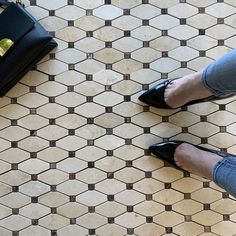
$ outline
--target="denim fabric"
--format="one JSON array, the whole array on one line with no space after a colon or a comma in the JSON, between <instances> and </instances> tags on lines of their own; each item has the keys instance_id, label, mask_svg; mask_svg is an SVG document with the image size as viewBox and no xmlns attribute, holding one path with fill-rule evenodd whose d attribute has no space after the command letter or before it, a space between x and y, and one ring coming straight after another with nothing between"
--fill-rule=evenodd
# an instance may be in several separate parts
<instances>
[{"instance_id":1,"label":"denim fabric","mask_svg":"<svg viewBox=\"0 0 236 236\"><path fill-rule=\"evenodd\" d=\"M213 172L213 181L218 185L224 189L231 195L236 198L236 157L229 156L225 158L224 158L215 165Z\"/></svg>"},{"instance_id":2,"label":"denim fabric","mask_svg":"<svg viewBox=\"0 0 236 236\"><path fill-rule=\"evenodd\" d=\"M235 49L221 57L217 60L210 64L203 70L202 79L204 86L216 96L219 97L224 97L228 95L235 94L236 94L236 49Z\"/></svg>"}]
</instances>

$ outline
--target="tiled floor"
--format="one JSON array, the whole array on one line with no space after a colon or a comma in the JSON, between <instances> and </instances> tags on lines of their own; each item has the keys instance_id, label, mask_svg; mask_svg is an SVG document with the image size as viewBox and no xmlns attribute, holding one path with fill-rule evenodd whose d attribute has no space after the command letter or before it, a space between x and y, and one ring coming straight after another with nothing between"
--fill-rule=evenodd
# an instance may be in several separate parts
<instances>
[{"instance_id":1,"label":"tiled floor","mask_svg":"<svg viewBox=\"0 0 236 236\"><path fill-rule=\"evenodd\" d=\"M101 0L24 0L27 9L56 37L58 48L46 57L11 90L0 102L0 236L83 236L87 235L110 236L121 236L125 235L148 236L172 235L189 236L201 235L208 236L218 235L225 236L236 235L236 204L234 199L213 183L189 173L183 173L172 168L150 155L148 146L161 140L178 139L213 148L217 148L236 153L236 97L215 102L196 105L174 110L161 110L146 106L138 101L138 96L145 90L164 79L182 76L200 69L236 46L236 2L232 0Z\"/></svg>"}]
</instances>

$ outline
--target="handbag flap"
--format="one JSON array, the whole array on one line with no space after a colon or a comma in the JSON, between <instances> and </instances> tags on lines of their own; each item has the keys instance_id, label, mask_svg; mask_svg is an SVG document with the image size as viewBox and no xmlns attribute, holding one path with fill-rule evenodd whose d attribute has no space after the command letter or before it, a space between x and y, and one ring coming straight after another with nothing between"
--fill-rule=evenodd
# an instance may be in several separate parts
<instances>
[{"instance_id":1,"label":"handbag flap","mask_svg":"<svg viewBox=\"0 0 236 236\"><path fill-rule=\"evenodd\" d=\"M0 15L0 40L4 38L6 38L10 39L15 43L29 31L32 29L35 23L34 22L21 8L20 6L14 3L11 3Z\"/></svg>"}]
</instances>

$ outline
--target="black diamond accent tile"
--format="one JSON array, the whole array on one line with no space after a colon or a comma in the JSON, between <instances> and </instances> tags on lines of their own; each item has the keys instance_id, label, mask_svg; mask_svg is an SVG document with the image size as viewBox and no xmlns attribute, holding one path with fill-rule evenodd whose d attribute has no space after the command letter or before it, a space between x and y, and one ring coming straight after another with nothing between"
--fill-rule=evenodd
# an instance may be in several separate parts
<instances>
[{"instance_id":1,"label":"black diamond accent tile","mask_svg":"<svg viewBox=\"0 0 236 236\"><path fill-rule=\"evenodd\" d=\"M131 183L126 183L126 189L128 190L132 190L133 188L133 184Z\"/></svg>"},{"instance_id":2,"label":"black diamond accent tile","mask_svg":"<svg viewBox=\"0 0 236 236\"><path fill-rule=\"evenodd\" d=\"M184 193L184 199L191 199L191 194L189 193Z\"/></svg>"},{"instance_id":3,"label":"black diamond accent tile","mask_svg":"<svg viewBox=\"0 0 236 236\"><path fill-rule=\"evenodd\" d=\"M152 178L152 172L148 171L146 171L145 174L145 178Z\"/></svg>"},{"instance_id":4,"label":"black diamond accent tile","mask_svg":"<svg viewBox=\"0 0 236 236\"><path fill-rule=\"evenodd\" d=\"M107 156L113 156L114 154L113 155L113 150L107 150Z\"/></svg>"},{"instance_id":5,"label":"black diamond accent tile","mask_svg":"<svg viewBox=\"0 0 236 236\"><path fill-rule=\"evenodd\" d=\"M131 58L131 53L129 53L125 52L124 55L124 59L128 59Z\"/></svg>"},{"instance_id":6,"label":"black diamond accent tile","mask_svg":"<svg viewBox=\"0 0 236 236\"><path fill-rule=\"evenodd\" d=\"M182 127L182 133L188 133L188 127Z\"/></svg>"},{"instance_id":7,"label":"black diamond accent tile","mask_svg":"<svg viewBox=\"0 0 236 236\"><path fill-rule=\"evenodd\" d=\"M86 37L93 37L93 31L87 31L86 33Z\"/></svg>"},{"instance_id":8,"label":"black diamond accent tile","mask_svg":"<svg viewBox=\"0 0 236 236\"><path fill-rule=\"evenodd\" d=\"M205 29L199 29L199 35L205 35Z\"/></svg>"},{"instance_id":9,"label":"black diamond accent tile","mask_svg":"<svg viewBox=\"0 0 236 236\"><path fill-rule=\"evenodd\" d=\"M74 21L69 20L68 23L69 28L70 26L74 26ZM88 37L88 36L87 35L87 37Z\"/></svg>"},{"instance_id":10,"label":"black diamond accent tile","mask_svg":"<svg viewBox=\"0 0 236 236\"><path fill-rule=\"evenodd\" d=\"M94 168L94 162L88 162L88 168Z\"/></svg>"},{"instance_id":11,"label":"black diamond accent tile","mask_svg":"<svg viewBox=\"0 0 236 236\"><path fill-rule=\"evenodd\" d=\"M95 190L95 184L88 184L88 190L91 190L89 191L94 190Z\"/></svg>"},{"instance_id":12,"label":"black diamond accent tile","mask_svg":"<svg viewBox=\"0 0 236 236\"><path fill-rule=\"evenodd\" d=\"M146 223L153 223L153 217L146 217Z\"/></svg>"},{"instance_id":13,"label":"black diamond accent tile","mask_svg":"<svg viewBox=\"0 0 236 236\"><path fill-rule=\"evenodd\" d=\"M207 144L208 141L207 138L201 138L201 144Z\"/></svg>"},{"instance_id":14,"label":"black diamond accent tile","mask_svg":"<svg viewBox=\"0 0 236 236\"><path fill-rule=\"evenodd\" d=\"M153 194L146 194L146 200L148 201L152 201L153 200L152 195Z\"/></svg>"},{"instance_id":15,"label":"black diamond accent tile","mask_svg":"<svg viewBox=\"0 0 236 236\"><path fill-rule=\"evenodd\" d=\"M180 19L180 25L185 25L186 23L186 19L182 19L184 18Z\"/></svg>"},{"instance_id":16,"label":"black diamond accent tile","mask_svg":"<svg viewBox=\"0 0 236 236\"><path fill-rule=\"evenodd\" d=\"M142 20L142 25L144 26L148 26L149 24L149 20Z\"/></svg>"},{"instance_id":17,"label":"black diamond accent tile","mask_svg":"<svg viewBox=\"0 0 236 236\"><path fill-rule=\"evenodd\" d=\"M17 126L17 120L11 120L11 126Z\"/></svg>"},{"instance_id":18,"label":"black diamond accent tile","mask_svg":"<svg viewBox=\"0 0 236 236\"><path fill-rule=\"evenodd\" d=\"M133 212L133 206L127 206L127 212Z\"/></svg>"},{"instance_id":19,"label":"black diamond accent tile","mask_svg":"<svg viewBox=\"0 0 236 236\"><path fill-rule=\"evenodd\" d=\"M93 97L91 96L87 96L86 99L87 102L93 102Z\"/></svg>"},{"instance_id":20,"label":"black diamond accent tile","mask_svg":"<svg viewBox=\"0 0 236 236\"><path fill-rule=\"evenodd\" d=\"M37 219L33 219L31 220L32 224L33 225L38 225L38 220Z\"/></svg>"},{"instance_id":21,"label":"black diamond accent tile","mask_svg":"<svg viewBox=\"0 0 236 236\"><path fill-rule=\"evenodd\" d=\"M162 53L162 57L168 57L168 51L163 51Z\"/></svg>"},{"instance_id":22,"label":"black diamond accent tile","mask_svg":"<svg viewBox=\"0 0 236 236\"><path fill-rule=\"evenodd\" d=\"M134 229L132 228L127 228L127 234L129 235L133 235L134 233Z\"/></svg>"},{"instance_id":23,"label":"black diamond accent tile","mask_svg":"<svg viewBox=\"0 0 236 236\"><path fill-rule=\"evenodd\" d=\"M112 70L112 64L106 64L106 70Z\"/></svg>"},{"instance_id":24,"label":"black diamond accent tile","mask_svg":"<svg viewBox=\"0 0 236 236\"><path fill-rule=\"evenodd\" d=\"M223 104L219 104L219 110L226 110L226 106Z\"/></svg>"},{"instance_id":25,"label":"black diamond accent tile","mask_svg":"<svg viewBox=\"0 0 236 236\"><path fill-rule=\"evenodd\" d=\"M87 140L87 145L90 146L94 146L94 140Z\"/></svg>"},{"instance_id":26,"label":"black diamond accent tile","mask_svg":"<svg viewBox=\"0 0 236 236\"><path fill-rule=\"evenodd\" d=\"M32 182L33 181L37 181L38 179L38 178L37 174L32 174L31 177Z\"/></svg>"},{"instance_id":27,"label":"black diamond accent tile","mask_svg":"<svg viewBox=\"0 0 236 236\"><path fill-rule=\"evenodd\" d=\"M192 220L192 219L191 215L185 215L184 218L185 218L185 222L191 222Z\"/></svg>"},{"instance_id":28,"label":"black diamond accent tile","mask_svg":"<svg viewBox=\"0 0 236 236\"><path fill-rule=\"evenodd\" d=\"M92 16L93 14L93 10L89 9L90 10L86 10L86 16Z\"/></svg>"},{"instance_id":29,"label":"black diamond accent tile","mask_svg":"<svg viewBox=\"0 0 236 236\"><path fill-rule=\"evenodd\" d=\"M114 201L114 195L107 195L107 200L110 201Z\"/></svg>"},{"instance_id":30,"label":"black diamond accent tile","mask_svg":"<svg viewBox=\"0 0 236 236\"><path fill-rule=\"evenodd\" d=\"M172 227L166 227L165 230L167 234L171 234L173 230L172 231Z\"/></svg>"},{"instance_id":31,"label":"black diamond accent tile","mask_svg":"<svg viewBox=\"0 0 236 236\"><path fill-rule=\"evenodd\" d=\"M229 221L230 219L230 215L225 215L227 214L223 215L223 221Z\"/></svg>"},{"instance_id":32,"label":"black diamond accent tile","mask_svg":"<svg viewBox=\"0 0 236 236\"><path fill-rule=\"evenodd\" d=\"M112 48L112 42L105 42L105 47L108 48Z\"/></svg>"},{"instance_id":33,"label":"black diamond accent tile","mask_svg":"<svg viewBox=\"0 0 236 236\"><path fill-rule=\"evenodd\" d=\"M69 179L72 180L76 179L76 174L74 173L69 173Z\"/></svg>"},{"instance_id":34,"label":"black diamond accent tile","mask_svg":"<svg viewBox=\"0 0 236 236\"><path fill-rule=\"evenodd\" d=\"M203 188L208 188L209 186L209 182L203 182Z\"/></svg>"},{"instance_id":35,"label":"black diamond accent tile","mask_svg":"<svg viewBox=\"0 0 236 236\"><path fill-rule=\"evenodd\" d=\"M112 25L112 21L110 20L105 20L105 26L111 26Z\"/></svg>"},{"instance_id":36,"label":"black diamond accent tile","mask_svg":"<svg viewBox=\"0 0 236 236\"><path fill-rule=\"evenodd\" d=\"M16 163L12 164L11 165L11 169L14 170L18 170L18 164L14 164Z\"/></svg>"},{"instance_id":37,"label":"black diamond accent tile","mask_svg":"<svg viewBox=\"0 0 236 236\"><path fill-rule=\"evenodd\" d=\"M87 118L87 124L94 124L94 119L92 118Z\"/></svg>"},{"instance_id":38,"label":"black diamond accent tile","mask_svg":"<svg viewBox=\"0 0 236 236\"><path fill-rule=\"evenodd\" d=\"M19 231L12 231L12 236L19 236Z\"/></svg>"},{"instance_id":39,"label":"black diamond accent tile","mask_svg":"<svg viewBox=\"0 0 236 236\"><path fill-rule=\"evenodd\" d=\"M71 220L70 218L70 224L72 225L76 224L76 218L72 218Z\"/></svg>"},{"instance_id":40,"label":"black diamond accent tile","mask_svg":"<svg viewBox=\"0 0 236 236\"><path fill-rule=\"evenodd\" d=\"M18 215L19 213L19 209L17 208L12 208L12 214L14 215Z\"/></svg>"},{"instance_id":41,"label":"black diamond accent tile","mask_svg":"<svg viewBox=\"0 0 236 236\"><path fill-rule=\"evenodd\" d=\"M70 5L74 5L74 0L68 0L68 3L66 4Z\"/></svg>"},{"instance_id":42,"label":"black diamond accent tile","mask_svg":"<svg viewBox=\"0 0 236 236\"><path fill-rule=\"evenodd\" d=\"M17 186L12 186L12 192L19 192L19 187Z\"/></svg>"},{"instance_id":43,"label":"black diamond accent tile","mask_svg":"<svg viewBox=\"0 0 236 236\"><path fill-rule=\"evenodd\" d=\"M200 14L204 14L205 12L205 8L201 7L198 8L198 13Z\"/></svg>"},{"instance_id":44,"label":"black diamond accent tile","mask_svg":"<svg viewBox=\"0 0 236 236\"><path fill-rule=\"evenodd\" d=\"M229 193L225 192L222 193L222 198L225 199L229 198Z\"/></svg>"},{"instance_id":45,"label":"black diamond accent tile","mask_svg":"<svg viewBox=\"0 0 236 236\"><path fill-rule=\"evenodd\" d=\"M56 147L56 141L49 141L49 146L52 147Z\"/></svg>"},{"instance_id":46,"label":"black diamond accent tile","mask_svg":"<svg viewBox=\"0 0 236 236\"><path fill-rule=\"evenodd\" d=\"M33 152L30 153L30 158L37 158L37 153Z\"/></svg>"},{"instance_id":47,"label":"black diamond accent tile","mask_svg":"<svg viewBox=\"0 0 236 236\"><path fill-rule=\"evenodd\" d=\"M90 206L89 208L88 206L88 212L91 213L95 213L95 207L94 206Z\"/></svg>"},{"instance_id":48,"label":"black diamond accent tile","mask_svg":"<svg viewBox=\"0 0 236 236\"><path fill-rule=\"evenodd\" d=\"M126 74L123 76L124 80L130 80L130 74Z\"/></svg>"},{"instance_id":49,"label":"black diamond accent tile","mask_svg":"<svg viewBox=\"0 0 236 236\"><path fill-rule=\"evenodd\" d=\"M149 47L149 43L150 45L149 41L143 41L143 47Z\"/></svg>"},{"instance_id":50,"label":"black diamond accent tile","mask_svg":"<svg viewBox=\"0 0 236 236\"><path fill-rule=\"evenodd\" d=\"M49 103L55 103L55 98L53 97L49 97Z\"/></svg>"},{"instance_id":51,"label":"black diamond accent tile","mask_svg":"<svg viewBox=\"0 0 236 236\"><path fill-rule=\"evenodd\" d=\"M12 149L13 148L17 148L18 146L17 142L16 141L12 141L11 144Z\"/></svg>"},{"instance_id":52,"label":"black diamond accent tile","mask_svg":"<svg viewBox=\"0 0 236 236\"><path fill-rule=\"evenodd\" d=\"M17 98L11 98L11 104L17 104Z\"/></svg>"},{"instance_id":53,"label":"black diamond accent tile","mask_svg":"<svg viewBox=\"0 0 236 236\"><path fill-rule=\"evenodd\" d=\"M51 185L50 187L50 191L55 192L57 191L57 186L55 185Z\"/></svg>"},{"instance_id":54,"label":"black diamond accent tile","mask_svg":"<svg viewBox=\"0 0 236 236\"><path fill-rule=\"evenodd\" d=\"M131 36L131 32L129 31L124 31L124 37L130 37Z\"/></svg>"},{"instance_id":55,"label":"black diamond accent tile","mask_svg":"<svg viewBox=\"0 0 236 236\"><path fill-rule=\"evenodd\" d=\"M165 205L165 211L172 211L172 205Z\"/></svg>"},{"instance_id":56,"label":"black diamond accent tile","mask_svg":"<svg viewBox=\"0 0 236 236\"><path fill-rule=\"evenodd\" d=\"M224 18L218 18L217 20L217 24L224 24Z\"/></svg>"},{"instance_id":57,"label":"black diamond accent tile","mask_svg":"<svg viewBox=\"0 0 236 236\"><path fill-rule=\"evenodd\" d=\"M199 51L199 56L201 57L205 57L206 56L206 52L204 51Z\"/></svg>"},{"instance_id":58,"label":"black diamond accent tile","mask_svg":"<svg viewBox=\"0 0 236 236\"><path fill-rule=\"evenodd\" d=\"M57 236L57 231L55 230L51 230L51 236Z\"/></svg>"},{"instance_id":59,"label":"black diamond accent tile","mask_svg":"<svg viewBox=\"0 0 236 236\"><path fill-rule=\"evenodd\" d=\"M110 85L105 85L105 91L111 91L112 90L112 86Z\"/></svg>"},{"instance_id":60,"label":"black diamond accent tile","mask_svg":"<svg viewBox=\"0 0 236 236\"><path fill-rule=\"evenodd\" d=\"M70 202L76 202L76 196L70 196L69 199Z\"/></svg>"},{"instance_id":61,"label":"black diamond accent tile","mask_svg":"<svg viewBox=\"0 0 236 236\"><path fill-rule=\"evenodd\" d=\"M75 157L75 151L69 151L68 154L69 157Z\"/></svg>"},{"instance_id":62,"label":"black diamond accent tile","mask_svg":"<svg viewBox=\"0 0 236 236\"><path fill-rule=\"evenodd\" d=\"M150 68L150 64L148 63L143 63L143 68L146 69Z\"/></svg>"},{"instance_id":63,"label":"black diamond accent tile","mask_svg":"<svg viewBox=\"0 0 236 236\"><path fill-rule=\"evenodd\" d=\"M211 226L204 226L204 232L211 232Z\"/></svg>"},{"instance_id":64,"label":"black diamond accent tile","mask_svg":"<svg viewBox=\"0 0 236 236\"><path fill-rule=\"evenodd\" d=\"M55 10L49 10L49 16L55 16Z\"/></svg>"},{"instance_id":65,"label":"black diamond accent tile","mask_svg":"<svg viewBox=\"0 0 236 236\"><path fill-rule=\"evenodd\" d=\"M107 173L107 178L109 179L113 179L114 177L114 173L110 172Z\"/></svg>"},{"instance_id":66,"label":"black diamond accent tile","mask_svg":"<svg viewBox=\"0 0 236 236\"><path fill-rule=\"evenodd\" d=\"M38 203L38 197L31 197L31 203Z\"/></svg>"},{"instance_id":67,"label":"black diamond accent tile","mask_svg":"<svg viewBox=\"0 0 236 236\"><path fill-rule=\"evenodd\" d=\"M206 210L210 210L210 204L203 204L203 209Z\"/></svg>"},{"instance_id":68,"label":"black diamond accent tile","mask_svg":"<svg viewBox=\"0 0 236 236\"><path fill-rule=\"evenodd\" d=\"M167 8L163 8L162 10L161 8L161 14L168 14L168 9Z\"/></svg>"},{"instance_id":69,"label":"black diamond accent tile","mask_svg":"<svg viewBox=\"0 0 236 236\"><path fill-rule=\"evenodd\" d=\"M30 4L31 6L35 6L36 4L36 0L30 0Z\"/></svg>"},{"instance_id":70,"label":"black diamond accent tile","mask_svg":"<svg viewBox=\"0 0 236 236\"><path fill-rule=\"evenodd\" d=\"M180 46L187 46L187 41L185 40L180 40Z\"/></svg>"},{"instance_id":71,"label":"black diamond accent tile","mask_svg":"<svg viewBox=\"0 0 236 236\"><path fill-rule=\"evenodd\" d=\"M124 9L123 12L124 15L130 15L130 9Z\"/></svg>"},{"instance_id":72,"label":"black diamond accent tile","mask_svg":"<svg viewBox=\"0 0 236 236\"><path fill-rule=\"evenodd\" d=\"M111 4L111 0L105 0L105 4Z\"/></svg>"},{"instance_id":73,"label":"black diamond accent tile","mask_svg":"<svg viewBox=\"0 0 236 236\"><path fill-rule=\"evenodd\" d=\"M49 81L55 81L55 76L53 75L49 75L48 78Z\"/></svg>"},{"instance_id":74,"label":"black diamond accent tile","mask_svg":"<svg viewBox=\"0 0 236 236\"><path fill-rule=\"evenodd\" d=\"M109 224L113 224L115 222L115 218L111 217L108 217L108 222Z\"/></svg>"},{"instance_id":75,"label":"black diamond accent tile","mask_svg":"<svg viewBox=\"0 0 236 236\"><path fill-rule=\"evenodd\" d=\"M168 30L162 30L161 33L162 36L168 36Z\"/></svg>"},{"instance_id":76,"label":"black diamond accent tile","mask_svg":"<svg viewBox=\"0 0 236 236\"><path fill-rule=\"evenodd\" d=\"M74 48L74 42L68 42L68 48Z\"/></svg>"},{"instance_id":77,"label":"black diamond accent tile","mask_svg":"<svg viewBox=\"0 0 236 236\"><path fill-rule=\"evenodd\" d=\"M112 113L113 111L112 107L106 107L105 110L106 113Z\"/></svg>"},{"instance_id":78,"label":"black diamond accent tile","mask_svg":"<svg viewBox=\"0 0 236 236\"><path fill-rule=\"evenodd\" d=\"M88 81L92 81L93 79L93 75L89 74L90 75L86 75L86 80Z\"/></svg>"},{"instance_id":79,"label":"black diamond accent tile","mask_svg":"<svg viewBox=\"0 0 236 236\"><path fill-rule=\"evenodd\" d=\"M171 183L166 183L164 184L165 188L166 189L171 189Z\"/></svg>"},{"instance_id":80,"label":"black diamond accent tile","mask_svg":"<svg viewBox=\"0 0 236 236\"><path fill-rule=\"evenodd\" d=\"M89 235L95 235L96 234L96 230L94 229L89 229Z\"/></svg>"},{"instance_id":81,"label":"black diamond accent tile","mask_svg":"<svg viewBox=\"0 0 236 236\"><path fill-rule=\"evenodd\" d=\"M169 122L169 117L165 116L162 117L162 122Z\"/></svg>"},{"instance_id":82,"label":"black diamond accent tile","mask_svg":"<svg viewBox=\"0 0 236 236\"><path fill-rule=\"evenodd\" d=\"M184 171L183 174L183 176L187 178L190 177L190 173L188 171Z\"/></svg>"},{"instance_id":83,"label":"black diamond accent tile","mask_svg":"<svg viewBox=\"0 0 236 236\"><path fill-rule=\"evenodd\" d=\"M181 62L181 68L187 68L187 62Z\"/></svg>"},{"instance_id":84,"label":"black diamond accent tile","mask_svg":"<svg viewBox=\"0 0 236 236\"><path fill-rule=\"evenodd\" d=\"M142 0L142 4L148 4L149 2L149 0Z\"/></svg>"},{"instance_id":85,"label":"black diamond accent tile","mask_svg":"<svg viewBox=\"0 0 236 236\"><path fill-rule=\"evenodd\" d=\"M132 145L132 139L125 139L125 145Z\"/></svg>"}]
</instances>

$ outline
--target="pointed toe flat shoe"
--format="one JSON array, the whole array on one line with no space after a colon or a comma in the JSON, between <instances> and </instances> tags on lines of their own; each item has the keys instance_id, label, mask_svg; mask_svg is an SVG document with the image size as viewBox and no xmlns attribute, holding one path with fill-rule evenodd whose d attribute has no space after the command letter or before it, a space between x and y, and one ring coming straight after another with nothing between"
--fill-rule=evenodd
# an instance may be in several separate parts
<instances>
[{"instance_id":1,"label":"pointed toe flat shoe","mask_svg":"<svg viewBox=\"0 0 236 236\"><path fill-rule=\"evenodd\" d=\"M175 79L170 79L172 80L167 80L157 85L143 93L139 98L139 100L151 106L153 106L157 108L168 109L175 109L177 108L172 108L166 104L164 97L165 90L168 85ZM184 105L185 106L209 101L219 99L219 98L213 95L206 98L200 99L199 99L191 101Z\"/></svg>"},{"instance_id":2,"label":"pointed toe flat shoe","mask_svg":"<svg viewBox=\"0 0 236 236\"><path fill-rule=\"evenodd\" d=\"M139 97L139 100L149 105L159 108L165 108L169 109L172 107L169 107L166 103L164 99L164 94L165 90L169 83L171 83L172 80L168 80L159 84L145 92Z\"/></svg>"},{"instance_id":3,"label":"pointed toe flat shoe","mask_svg":"<svg viewBox=\"0 0 236 236\"><path fill-rule=\"evenodd\" d=\"M228 156L236 156L234 155L223 152L202 147L200 146L194 145L190 143L182 141L165 141L167 142L163 142L155 144L149 147L149 149L155 156L164 161L168 163L172 166L178 169L182 169L179 167L178 167L174 159L174 157L175 151L178 146L183 143L187 143L194 146L199 149L213 153L214 153L224 158Z\"/></svg>"}]
</instances>

